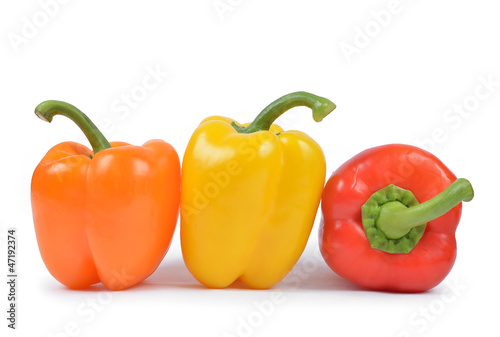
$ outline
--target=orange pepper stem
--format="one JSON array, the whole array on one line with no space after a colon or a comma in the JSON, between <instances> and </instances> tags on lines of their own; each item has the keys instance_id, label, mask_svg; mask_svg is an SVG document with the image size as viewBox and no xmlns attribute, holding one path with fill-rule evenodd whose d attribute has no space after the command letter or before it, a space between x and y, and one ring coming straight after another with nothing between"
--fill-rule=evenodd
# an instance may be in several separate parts
<instances>
[{"instance_id":1,"label":"orange pepper stem","mask_svg":"<svg viewBox=\"0 0 500 337\"><path fill-rule=\"evenodd\" d=\"M305 106L311 108L313 111L313 118L316 122L320 122L325 117L336 108L336 105L328 99L305 92L294 92L281 97L270 104L258 115L252 123L245 127L239 126L233 122L232 125L239 133L251 133L264 130L268 130L274 121L285 112L290 109L297 106Z\"/></svg>"},{"instance_id":2,"label":"orange pepper stem","mask_svg":"<svg viewBox=\"0 0 500 337\"><path fill-rule=\"evenodd\" d=\"M48 100L39 104L35 109L35 114L42 120L50 123L54 115L62 115L72 120L84 133L93 148L94 156L100 151L111 147L111 145L100 131L95 125L81 110L70 104L65 102L54 100Z\"/></svg>"}]
</instances>

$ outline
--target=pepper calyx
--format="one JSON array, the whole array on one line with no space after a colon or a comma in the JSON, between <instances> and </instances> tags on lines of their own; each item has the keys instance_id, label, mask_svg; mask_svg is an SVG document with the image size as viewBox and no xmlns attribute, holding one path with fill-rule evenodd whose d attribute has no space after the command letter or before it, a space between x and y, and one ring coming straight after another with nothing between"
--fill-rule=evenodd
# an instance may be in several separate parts
<instances>
[{"instance_id":1,"label":"pepper calyx","mask_svg":"<svg viewBox=\"0 0 500 337\"><path fill-rule=\"evenodd\" d=\"M391 184L376 192L369 198L361 208L362 216L362 221L365 232L372 248L384 251L390 253L409 253L417 244L423 235L426 227L426 223L408 230L404 234L399 237L395 238L388 235L381 229L377 225L377 221L382 211L383 206L393 208L405 209L420 204L412 192Z\"/></svg>"},{"instance_id":2,"label":"pepper calyx","mask_svg":"<svg viewBox=\"0 0 500 337\"><path fill-rule=\"evenodd\" d=\"M445 214L454 207L463 201L467 202L473 199L474 193L472 186L467 179L459 178L443 191L432 198L420 204L411 191L406 190L394 185L387 186L374 193L361 208L363 227L372 248L381 250L390 253L409 253L418 243L424 233L427 222L435 219Z\"/></svg>"}]
</instances>

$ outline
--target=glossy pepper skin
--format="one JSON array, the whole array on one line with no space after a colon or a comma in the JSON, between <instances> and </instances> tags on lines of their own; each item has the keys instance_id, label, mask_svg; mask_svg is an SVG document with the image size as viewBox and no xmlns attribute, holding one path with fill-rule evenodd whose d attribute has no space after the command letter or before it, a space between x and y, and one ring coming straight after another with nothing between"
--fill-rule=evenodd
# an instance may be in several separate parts
<instances>
[{"instance_id":1,"label":"glossy pepper skin","mask_svg":"<svg viewBox=\"0 0 500 337\"><path fill-rule=\"evenodd\" d=\"M318 122L336 106L326 99L302 92L296 92L285 96L274 102L263 111L253 123L242 126L229 118L214 116L203 120L190 139L183 159L181 209L181 243L184 260L189 270L201 284L213 288L224 288L239 279L250 288L261 289L272 287L287 275L302 253L308 239L320 200L325 177L325 160L322 150L316 142L304 133L297 131L284 131L279 126L270 124L283 112L296 105L304 105L313 109L313 115Z\"/></svg>"},{"instance_id":2,"label":"glossy pepper skin","mask_svg":"<svg viewBox=\"0 0 500 337\"><path fill-rule=\"evenodd\" d=\"M474 194L468 180L458 179L437 157L419 148L401 144L390 144L366 150L347 161L332 174L325 187L322 199L322 218L320 230L320 248L325 260L332 270L341 276L357 284L371 289L402 292L421 292L432 288L439 284L451 270L456 258L457 251L455 232L461 216L462 201L470 201ZM370 208L376 204L382 204L375 213L370 215ZM394 200L394 193L402 193L404 201ZM409 190L418 201L409 201L411 196ZM401 205L406 202L412 205Z\"/></svg>"},{"instance_id":3,"label":"glossy pepper skin","mask_svg":"<svg viewBox=\"0 0 500 337\"><path fill-rule=\"evenodd\" d=\"M122 142L109 143L86 116L73 106L60 101L45 101L36 108L37 116L51 122L53 114L62 114L74 120L84 131L92 144L94 151L81 144L70 142L63 142L50 149L34 171L31 187L32 210L37 239L41 255L48 270L60 282L71 289L83 289L100 282L110 290L122 290L137 284L149 276L159 265L168 249L177 222L180 196L180 163L176 152L171 145L161 140L150 140L142 146L135 146Z\"/></svg>"}]
</instances>

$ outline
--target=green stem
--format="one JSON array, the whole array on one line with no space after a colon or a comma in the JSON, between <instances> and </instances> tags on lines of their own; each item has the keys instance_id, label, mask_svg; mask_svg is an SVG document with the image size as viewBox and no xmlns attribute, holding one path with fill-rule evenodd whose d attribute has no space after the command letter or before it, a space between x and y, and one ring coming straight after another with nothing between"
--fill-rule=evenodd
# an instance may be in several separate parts
<instances>
[{"instance_id":1,"label":"green stem","mask_svg":"<svg viewBox=\"0 0 500 337\"><path fill-rule=\"evenodd\" d=\"M89 141L93 149L94 156L100 151L111 147L111 145L95 125L84 113L74 106L65 102L54 100L48 100L39 104L35 109L35 114L42 120L50 123L54 115L62 115L72 120L83 132Z\"/></svg>"},{"instance_id":2,"label":"green stem","mask_svg":"<svg viewBox=\"0 0 500 337\"><path fill-rule=\"evenodd\" d=\"M232 126L240 133L251 133L264 130L269 130L270 127L275 120L286 111L297 106L305 106L311 108L313 111L313 118L316 122L320 122L325 117L336 108L336 105L328 99L305 92L294 92L281 97L267 106L255 119L252 123L245 127L239 126L233 122Z\"/></svg>"},{"instance_id":3,"label":"green stem","mask_svg":"<svg viewBox=\"0 0 500 337\"><path fill-rule=\"evenodd\" d=\"M381 206L380 215L376 221L376 225L389 239L397 239L402 237L408 233L412 228L422 225L445 214L462 201L471 201L474 195L473 188L468 180L461 178L458 179L442 192L426 202L413 206L407 207L397 201L387 203Z\"/></svg>"}]
</instances>

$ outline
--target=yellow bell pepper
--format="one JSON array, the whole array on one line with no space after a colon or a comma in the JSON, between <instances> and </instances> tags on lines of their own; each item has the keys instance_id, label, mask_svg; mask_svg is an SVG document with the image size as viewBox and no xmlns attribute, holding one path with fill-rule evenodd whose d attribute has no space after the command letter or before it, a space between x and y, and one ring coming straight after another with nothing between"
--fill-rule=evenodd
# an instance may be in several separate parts
<instances>
[{"instance_id":1,"label":"yellow bell pepper","mask_svg":"<svg viewBox=\"0 0 500 337\"><path fill-rule=\"evenodd\" d=\"M284 131L272 122L287 110L295 106L307 106L313 110L313 118L318 122L335 108L335 104L324 98L303 92L296 92L282 97L265 108L252 123L243 126L229 118L213 116L202 121L190 139L183 159L181 203L181 242L183 257L188 269L199 282L210 288L225 288L238 279L251 288L262 289L272 287L288 274L303 252L313 225L325 180L326 167L324 155L319 145L307 135L299 131Z\"/></svg>"}]
</instances>

